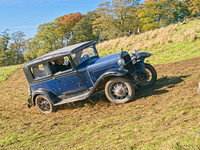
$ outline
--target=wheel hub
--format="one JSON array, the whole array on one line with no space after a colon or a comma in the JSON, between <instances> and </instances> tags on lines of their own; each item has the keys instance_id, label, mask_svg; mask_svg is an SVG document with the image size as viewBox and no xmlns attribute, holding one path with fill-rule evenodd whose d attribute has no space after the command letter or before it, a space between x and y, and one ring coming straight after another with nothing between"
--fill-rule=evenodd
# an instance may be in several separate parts
<instances>
[{"instance_id":1,"label":"wheel hub","mask_svg":"<svg viewBox=\"0 0 200 150\"><path fill-rule=\"evenodd\" d=\"M124 84L120 83L116 83L113 87L113 90L112 91L114 96L119 98L123 98L127 96L128 94L128 90L126 86Z\"/></svg>"},{"instance_id":2,"label":"wheel hub","mask_svg":"<svg viewBox=\"0 0 200 150\"><path fill-rule=\"evenodd\" d=\"M46 99L42 99L39 101L39 105L40 109L42 109L44 111L48 111L50 108L48 101L44 100Z\"/></svg>"}]
</instances>

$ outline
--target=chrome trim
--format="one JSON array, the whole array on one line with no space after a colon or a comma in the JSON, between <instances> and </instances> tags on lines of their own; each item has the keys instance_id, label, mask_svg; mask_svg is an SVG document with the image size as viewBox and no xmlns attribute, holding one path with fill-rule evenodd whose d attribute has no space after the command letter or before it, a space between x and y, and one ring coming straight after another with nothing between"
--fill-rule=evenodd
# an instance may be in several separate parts
<instances>
[{"instance_id":1,"label":"chrome trim","mask_svg":"<svg viewBox=\"0 0 200 150\"><path fill-rule=\"evenodd\" d=\"M89 77L94 87L94 83L89 72L88 67L86 69Z\"/></svg>"}]
</instances>

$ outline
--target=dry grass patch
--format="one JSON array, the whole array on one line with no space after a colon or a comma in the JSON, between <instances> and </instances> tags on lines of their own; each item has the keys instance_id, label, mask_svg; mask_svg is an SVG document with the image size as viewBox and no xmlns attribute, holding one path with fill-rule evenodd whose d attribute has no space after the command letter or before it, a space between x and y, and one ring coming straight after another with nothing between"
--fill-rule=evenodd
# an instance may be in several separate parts
<instances>
[{"instance_id":1,"label":"dry grass patch","mask_svg":"<svg viewBox=\"0 0 200 150\"><path fill-rule=\"evenodd\" d=\"M97 45L97 48L101 56L102 56L118 52L122 49L128 51L130 54L132 50L137 49L140 51L148 51L159 57L163 51L161 49L165 49L164 52L169 54L175 51L177 51L175 52L181 51L183 55L184 53L192 50L195 49L197 44L193 44L197 42L199 46L200 44L200 20L195 20L185 23L180 23L172 25L170 25L167 27L162 27L162 28L150 31L137 35L133 35L129 37L125 37L106 41ZM181 43L187 43L183 46L187 48L187 51L186 49L182 50L182 47L180 47ZM168 63L173 61L177 61L178 60L172 60L177 57L175 54L174 57L171 61L167 61L165 62L164 63ZM166 50L165 48L170 48L172 44L173 46L174 44L174 49L172 49ZM165 54L162 58L162 59L166 57ZM195 53L198 54L195 56L199 56L199 53ZM190 57L188 58L194 58L194 56ZM155 62L158 63L163 63L163 62ZM195 46L193 47L189 46L191 45ZM200 52L200 50L198 45L198 49Z\"/></svg>"}]
</instances>

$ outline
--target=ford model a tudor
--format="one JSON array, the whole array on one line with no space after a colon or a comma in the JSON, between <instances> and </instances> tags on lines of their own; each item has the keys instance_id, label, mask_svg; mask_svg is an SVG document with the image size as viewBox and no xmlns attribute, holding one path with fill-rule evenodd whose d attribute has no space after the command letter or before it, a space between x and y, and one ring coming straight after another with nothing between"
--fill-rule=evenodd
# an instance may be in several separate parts
<instances>
[{"instance_id":1,"label":"ford model a tudor","mask_svg":"<svg viewBox=\"0 0 200 150\"><path fill-rule=\"evenodd\" d=\"M157 75L155 69L149 64L144 63L144 59L150 56L150 53L142 52L138 53L136 49L133 51L131 57L127 52L123 51L119 53L114 54L102 57L99 57L95 46L95 42L91 41L68 46L63 48L49 53L31 61L24 65L23 69L29 84L29 93L30 97L28 101L28 106L37 105L39 109L42 113L50 113L55 110L55 106L67 103L86 99L93 93L104 90L105 94L109 101L119 104L127 102L133 99L135 92L135 87L147 87L151 85L156 81Z\"/></svg>"}]
</instances>

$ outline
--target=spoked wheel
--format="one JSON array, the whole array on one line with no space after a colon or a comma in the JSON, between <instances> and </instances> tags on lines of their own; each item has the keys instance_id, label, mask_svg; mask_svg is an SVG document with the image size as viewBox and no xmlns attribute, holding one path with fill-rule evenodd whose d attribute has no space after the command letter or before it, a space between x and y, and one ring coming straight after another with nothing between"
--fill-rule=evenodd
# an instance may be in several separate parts
<instances>
[{"instance_id":1,"label":"spoked wheel","mask_svg":"<svg viewBox=\"0 0 200 150\"><path fill-rule=\"evenodd\" d=\"M140 82L137 86L141 88L144 87L148 87L154 84L157 78L157 73L155 69L152 65L148 64L145 64L145 67L146 73L144 74L143 81Z\"/></svg>"},{"instance_id":2,"label":"spoked wheel","mask_svg":"<svg viewBox=\"0 0 200 150\"><path fill-rule=\"evenodd\" d=\"M54 112L54 106L53 106L51 101L46 97L42 95L40 95L36 97L36 103L39 110L43 113L48 114Z\"/></svg>"},{"instance_id":3,"label":"spoked wheel","mask_svg":"<svg viewBox=\"0 0 200 150\"><path fill-rule=\"evenodd\" d=\"M123 103L127 102L133 99L135 93L133 83L127 79L122 77L115 77L117 78L113 78L106 83L105 90L106 98L107 96L108 100L114 103L120 104Z\"/></svg>"}]
</instances>

